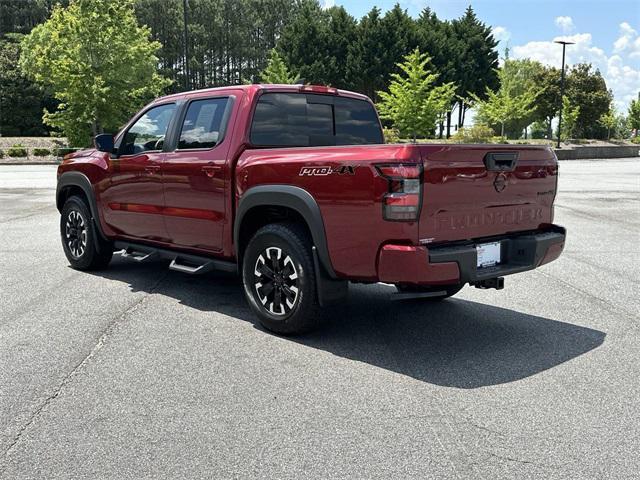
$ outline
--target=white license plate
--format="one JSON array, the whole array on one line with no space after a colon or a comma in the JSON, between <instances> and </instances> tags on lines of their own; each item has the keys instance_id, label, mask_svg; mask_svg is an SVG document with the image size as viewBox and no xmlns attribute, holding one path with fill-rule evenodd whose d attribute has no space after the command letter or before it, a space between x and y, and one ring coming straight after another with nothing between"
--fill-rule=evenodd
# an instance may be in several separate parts
<instances>
[{"instance_id":1,"label":"white license plate","mask_svg":"<svg viewBox=\"0 0 640 480\"><path fill-rule=\"evenodd\" d=\"M477 254L477 267L481 268L493 266L499 264L501 260L501 246L500 242L492 242L494 243L481 244L476 246Z\"/></svg>"}]
</instances>

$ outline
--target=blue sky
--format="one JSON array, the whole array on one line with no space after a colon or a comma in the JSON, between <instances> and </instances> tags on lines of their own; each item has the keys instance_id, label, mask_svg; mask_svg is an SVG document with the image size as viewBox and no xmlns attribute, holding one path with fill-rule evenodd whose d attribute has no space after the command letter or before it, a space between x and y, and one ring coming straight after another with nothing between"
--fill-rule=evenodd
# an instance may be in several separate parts
<instances>
[{"instance_id":1,"label":"blue sky","mask_svg":"<svg viewBox=\"0 0 640 480\"><path fill-rule=\"evenodd\" d=\"M442 19L452 19L460 16L468 5L472 6L481 20L494 28L494 35L501 40L500 50L509 45L512 57L519 58L529 57L560 68L561 56L561 46L552 43L556 37L567 37L577 44L567 48L568 64L583 61L591 62L601 70L609 86L614 92L617 108L625 111L630 100L636 97L640 88L640 0L429 0L403 0L398 3L416 18L425 6L429 6ZM344 6L354 17L361 18L375 5L385 11L393 7L397 0L320 0L326 5L334 4Z\"/></svg>"}]
</instances>

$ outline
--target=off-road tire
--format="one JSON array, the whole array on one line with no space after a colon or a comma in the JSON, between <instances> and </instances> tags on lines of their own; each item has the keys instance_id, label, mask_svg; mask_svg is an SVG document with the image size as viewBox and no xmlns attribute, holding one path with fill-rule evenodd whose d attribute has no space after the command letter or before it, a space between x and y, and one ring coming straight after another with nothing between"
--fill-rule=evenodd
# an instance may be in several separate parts
<instances>
[{"instance_id":1,"label":"off-road tire","mask_svg":"<svg viewBox=\"0 0 640 480\"><path fill-rule=\"evenodd\" d=\"M251 308L257 316L263 327L278 334L289 335L304 333L318 327L322 320L320 307L317 296L316 282L312 252L312 242L304 228L294 223L279 223L266 225L258 230L248 243L242 259L242 274L244 293Z\"/></svg>"},{"instance_id":2,"label":"off-road tire","mask_svg":"<svg viewBox=\"0 0 640 480\"><path fill-rule=\"evenodd\" d=\"M78 196L72 196L66 200L61 213L60 224L60 231L64 252L72 268L79 270L99 270L107 267L113 255L113 245L100 237L96 230L89 208L84 199Z\"/></svg>"}]
</instances>

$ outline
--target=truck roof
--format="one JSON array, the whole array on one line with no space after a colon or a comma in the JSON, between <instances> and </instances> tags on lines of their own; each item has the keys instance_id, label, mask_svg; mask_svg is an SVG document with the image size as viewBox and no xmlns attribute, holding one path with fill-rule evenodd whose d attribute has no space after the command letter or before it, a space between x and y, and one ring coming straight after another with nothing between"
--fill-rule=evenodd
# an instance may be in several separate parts
<instances>
[{"instance_id":1,"label":"truck roof","mask_svg":"<svg viewBox=\"0 0 640 480\"><path fill-rule=\"evenodd\" d=\"M232 90L236 91L240 90L248 93L252 96L262 91L269 91L294 92L327 94L360 99L370 101L368 97L362 94L354 92L321 85L311 85L307 84L303 85L293 84L250 84L248 85L233 85L194 90L172 94L155 99L152 103L159 103L170 99L174 100L205 96L209 94L224 93Z\"/></svg>"}]
</instances>

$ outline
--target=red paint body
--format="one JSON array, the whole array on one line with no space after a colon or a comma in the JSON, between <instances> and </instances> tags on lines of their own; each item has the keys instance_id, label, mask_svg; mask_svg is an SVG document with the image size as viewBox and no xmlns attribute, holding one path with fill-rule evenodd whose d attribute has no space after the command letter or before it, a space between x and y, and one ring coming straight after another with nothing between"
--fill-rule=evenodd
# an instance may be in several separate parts
<instances>
[{"instance_id":1,"label":"red paint body","mask_svg":"<svg viewBox=\"0 0 640 480\"><path fill-rule=\"evenodd\" d=\"M429 247L446 243L551 228L557 180L557 161L550 148L534 146L422 144L273 148L252 148L249 141L249 129L258 96L265 91L299 92L301 87L251 85L189 92L161 98L146 107L196 98L231 96L234 100L224 141L209 150L177 150L114 158L109 154L90 149L67 156L57 172L80 171L88 177L93 187L102 230L108 238L144 242L157 246L230 260L236 259L233 231L236 208L244 193L253 186L275 184L297 186L309 192L321 210L331 263L338 277L356 280L440 284L457 282L457 266L450 262L428 267ZM423 165L422 202L418 221L388 221L383 218L383 199L389 184L376 169L375 164L403 163ZM519 152L516 170L499 174L487 171L482 161L487 152ZM312 175L304 172L303 167L330 167L335 170L346 165L353 167L353 175ZM563 247L556 245L544 256L544 263L557 258ZM494 184L498 174L507 186L500 192ZM339 91L339 95L366 98L354 93Z\"/></svg>"}]
</instances>

